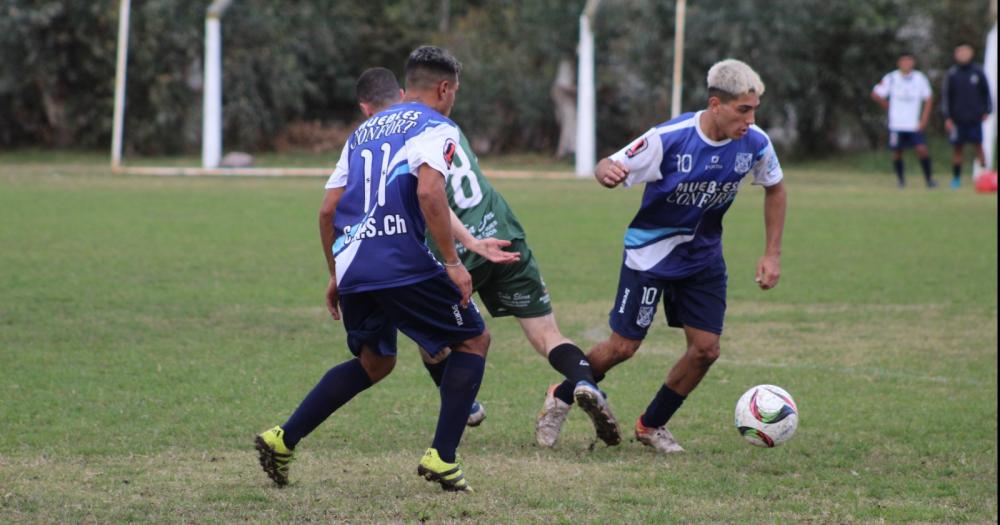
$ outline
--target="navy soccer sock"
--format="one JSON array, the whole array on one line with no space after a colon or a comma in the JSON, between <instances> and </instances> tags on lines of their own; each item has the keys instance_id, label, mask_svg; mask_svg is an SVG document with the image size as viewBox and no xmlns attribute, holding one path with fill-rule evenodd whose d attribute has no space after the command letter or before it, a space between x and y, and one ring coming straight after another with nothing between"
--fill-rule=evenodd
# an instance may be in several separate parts
<instances>
[{"instance_id":1,"label":"navy soccer sock","mask_svg":"<svg viewBox=\"0 0 1000 525\"><path fill-rule=\"evenodd\" d=\"M897 177L899 184L901 185L905 183L904 168L904 164L901 158L900 160L893 160L893 167Z\"/></svg>"},{"instance_id":2,"label":"navy soccer sock","mask_svg":"<svg viewBox=\"0 0 1000 525\"><path fill-rule=\"evenodd\" d=\"M961 178L961 169L962 165L960 164L953 164L953 179L958 180Z\"/></svg>"},{"instance_id":3,"label":"navy soccer sock","mask_svg":"<svg viewBox=\"0 0 1000 525\"><path fill-rule=\"evenodd\" d=\"M926 181L929 182L932 180L931 160L928 156L927 158L920 159L920 162L924 175Z\"/></svg>"},{"instance_id":4,"label":"navy soccer sock","mask_svg":"<svg viewBox=\"0 0 1000 525\"><path fill-rule=\"evenodd\" d=\"M548 359L552 367L564 375L568 381L575 384L581 381L586 381L594 385L594 377L589 362L581 349L572 343L565 343L555 347L549 352Z\"/></svg>"},{"instance_id":5,"label":"navy soccer sock","mask_svg":"<svg viewBox=\"0 0 1000 525\"><path fill-rule=\"evenodd\" d=\"M334 412L357 394L371 386L372 382L363 368L359 359L352 359L330 369L306 397L288 420L282 427L286 446L293 449L301 439L310 433Z\"/></svg>"},{"instance_id":6,"label":"navy soccer sock","mask_svg":"<svg viewBox=\"0 0 1000 525\"><path fill-rule=\"evenodd\" d=\"M554 391L554 396L568 404L572 405L575 401L573 394L575 388L576 382L572 382L568 380L564 380ZM594 377L593 384L597 385L605 378L605 374L598 374Z\"/></svg>"},{"instance_id":7,"label":"navy soccer sock","mask_svg":"<svg viewBox=\"0 0 1000 525\"><path fill-rule=\"evenodd\" d=\"M453 352L448 358L440 389L441 404L438 422L432 445L437 451L441 459L449 464L455 462L455 454L465 428L471 406L475 399L482 381L485 365L485 359L479 355L463 352Z\"/></svg>"},{"instance_id":8,"label":"navy soccer sock","mask_svg":"<svg viewBox=\"0 0 1000 525\"><path fill-rule=\"evenodd\" d=\"M685 400L686 396L680 395L665 385L662 385L656 395L648 406L641 418L642 424L648 428L657 428L665 425Z\"/></svg>"},{"instance_id":9,"label":"navy soccer sock","mask_svg":"<svg viewBox=\"0 0 1000 525\"><path fill-rule=\"evenodd\" d=\"M429 373L435 384L439 387L441 386L443 377L448 363L448 358L446 358L441 361L433 364L424 362L424 366Z\"/></svg>"}]
</instances>

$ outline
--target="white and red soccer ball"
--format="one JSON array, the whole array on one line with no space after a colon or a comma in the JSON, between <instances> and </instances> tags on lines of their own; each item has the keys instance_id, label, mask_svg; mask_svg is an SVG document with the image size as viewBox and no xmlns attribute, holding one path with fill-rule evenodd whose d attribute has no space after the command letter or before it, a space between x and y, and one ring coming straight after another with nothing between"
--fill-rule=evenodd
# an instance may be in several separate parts
<instances>
[{"instance_id":1,"label":"white and red soccer ball","mask_svg":"<svg viewBox=\"0 0 1000 525\"><path fill-rule=\"evenodd\" d=\"M735 425L743 437L751 444L762 447L774 447L788 441L796 431L799 418L797 406L789 393L780 387L765 384L756 386L745 392L736 404L735 417Z\"/></svg>"}]
</instances>

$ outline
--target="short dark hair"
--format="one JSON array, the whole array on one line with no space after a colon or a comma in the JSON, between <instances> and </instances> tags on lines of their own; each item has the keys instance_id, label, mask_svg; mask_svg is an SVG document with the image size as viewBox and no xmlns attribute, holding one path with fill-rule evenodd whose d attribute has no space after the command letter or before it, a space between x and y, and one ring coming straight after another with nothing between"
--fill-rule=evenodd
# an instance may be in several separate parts
<instances>
[{"instance_id":1,"label":"short dark hair","mask_svg":"<svg viewBox=\"0 0 1000 525\"><path fill-rule=\"evenodd\" d=\"M916 58L915 53L909 50L904 50L899 54L899 58L909 57L910 58Z\"/></svg>"},{"instance_id":2,"label":"short dark hair","mask_svg":"<svg viewBox=\"0 0 1000 525\"><path fill-rule=\"evenodd\" d=\"M358 102L380 106L387 105L397 102L400 97L400 86L393 72L383 67L376 67L365 70L358 78L356 85L356 94Z\"/></svg>"},{"instance_id":3,"label":"short dark hair","mask_svg":"<svg viewBox=\"0 0 1000 525\"><path fill-rule=\"evenodd\" d=\"M723 103L727 103L740 97L731 93L722 89L714 87L709 87L708 92L709 98L715 97L719 99Z\"/></svg>"},{"instance_id":4,"label":"short dark hair","mask_svg":"<svg viewBox=\"0 0 1000 525\"><path fill-rule=\"evenodd\" d=\"M439 47L426 45L416 48L409 56L405 65L405 82L408 89L416 88L418 89L431 87L442 80L457 80L462 68L461 64L447 51Z\"/></svg>"}]
</instances>

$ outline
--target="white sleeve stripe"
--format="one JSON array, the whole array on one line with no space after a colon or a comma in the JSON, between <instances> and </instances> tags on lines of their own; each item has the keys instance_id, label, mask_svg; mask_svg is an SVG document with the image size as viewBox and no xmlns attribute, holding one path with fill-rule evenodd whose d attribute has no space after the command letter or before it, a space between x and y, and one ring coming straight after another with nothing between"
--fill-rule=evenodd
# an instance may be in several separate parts
<instances>
[{"instance_id":1,"label":"white sleeve stripe","mask_svg":"<svg viewBox=\"0 0 1000 525\"><path fill-rule=\"evenodd\" d=\"M680 122L660 128L656 128L658 134L662 136L663 135L680 130L692 127L695 125L695 120L694 116L690 117L690 118Z\"/></svg>"}]
</instances>

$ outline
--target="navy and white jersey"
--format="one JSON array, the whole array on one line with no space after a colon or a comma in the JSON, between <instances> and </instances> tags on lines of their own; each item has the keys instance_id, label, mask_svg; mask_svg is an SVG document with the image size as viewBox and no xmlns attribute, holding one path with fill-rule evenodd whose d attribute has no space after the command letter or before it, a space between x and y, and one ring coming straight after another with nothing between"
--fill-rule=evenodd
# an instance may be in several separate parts
<instances>
[{"instance_id":1,"label":"navy and white jersey","mask_svg":"<svg viewBox=\"0 0 1000 525\"><path fill-rule=\"evenodd\" d=\"M401 103L370 117L352 133L332 179L339 178L334 184L344 183L345 190L337 206L334 222L336 236L333 247L338 287L342 293L354 293L408 285L427 279L444 270L425 245L425 224L417 196L417 168L425 164L447 176L459 141L459 129L454 123L431 108L419 103Z\"/></svg>"},{"instance_id":2,"label":"navy and white jersey","mask_svg":"<svg viewBox=\"0 0 1000 525\"><path fill-rule=\"evenodd\" d=\"M741 139L714 141L705 135L698 124L702 112L685 114L653 128L631 144L609 158L628 167L630 173L623 184L627 187L641 183L646 183L641 207L626 231L624 264L629 268L663 279L678 279L692 275L722 258L722 218L735 198L742 181L749 172L755 185L772 186L780 182L784 176L768 136L759 128L753 125Z\"/></svg>"}]
</instances>

